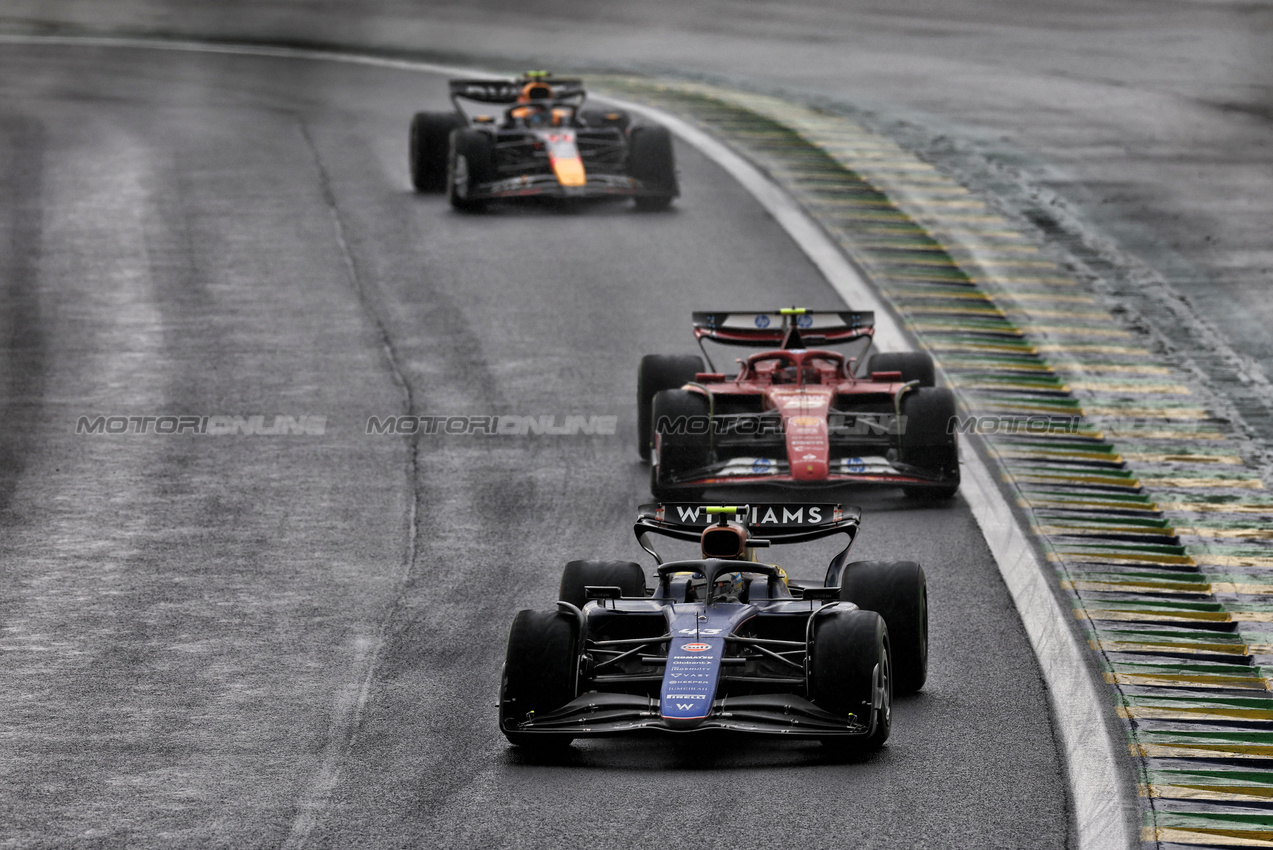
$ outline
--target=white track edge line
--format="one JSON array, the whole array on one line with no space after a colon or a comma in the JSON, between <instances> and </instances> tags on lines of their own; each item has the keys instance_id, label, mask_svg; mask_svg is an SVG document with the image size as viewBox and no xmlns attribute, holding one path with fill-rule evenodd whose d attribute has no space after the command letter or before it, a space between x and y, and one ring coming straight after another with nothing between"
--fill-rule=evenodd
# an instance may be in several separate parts
<instances>
[{"instance_id":1,"label":"white track edge line","mask_svg":"<svg viewBox=\"0 0 1273 850\"><path fill-rule=\"evenodd\" d=\"M1069 627L1069 618L1049 588L1047 573L982 458L974 451L965 451L961 457L965 497L1011 594L1045 678L1053 706L1053 723L1059 735L1075 816L1078 850L1138 847L1128 816L1139 809L1130 798L1131 778L1122 776L1105 710L1109 696L1096 686L1088 666L1085 650ZM604 98L654 118L728 172L775 219L848 304L870 306L876 312L876 338L883 350L916 350L886 306L817 223L813 221L785 191L726 145L682 120L657 109L608 97ZM0 35L0 43L47 44L137 48L331 61L437 74L469 75L480 69L321 50L108 37Z\"/></svg>"}]
</instances>

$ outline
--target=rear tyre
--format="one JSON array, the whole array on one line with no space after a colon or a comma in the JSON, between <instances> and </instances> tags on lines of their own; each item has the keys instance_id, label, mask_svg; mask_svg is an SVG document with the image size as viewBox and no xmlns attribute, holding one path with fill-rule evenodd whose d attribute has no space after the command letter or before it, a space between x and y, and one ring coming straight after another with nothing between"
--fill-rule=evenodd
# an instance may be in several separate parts
<instances>
[{"instance_id":1,"label":"rear tyre","mask_svg":"<svg viewBox=\"0 0 1273 850\"><path fill-rule=\"evenodd\" d=\"M567 563L560 582L558 598L581 609L586 602L585 588L589 586L619 587L624 597L644 597L646 593L645 574L640 565L634 562L613 560L575 560Z\"/></svg>"},{"instance_id":2,"label":"rear tyre","mask_svg":"<svg viewBox=\"0 0 1273 850\"><path fill-rule=\"evenodd\" d=\"M447 178L447 190L451 205L458 210L472 212L484 209L489 201L473 197L481 184L492 182L495 174L490 136L480 130L458 129L451 132Z\"/></svg>"},{"instance_id":3,"label":"rear tyre","mask_svg":"<svg viewBox=\"0 0 1273 850\"><path fill-rule=\"evenodd\" d=\"M629 171L631 176L639 180L650 194L635 197L635 203L638 210L655 211L666 209L674 198L679 195L671 137L667 129L656 125L634 127L629 134Z\"/></svg>"},{"instance_id":4,"label":"rear tyre","mask_svg":"<svg viewBox=\"0 0 1273 850\"><path fill-rule=\"evenodd\" d=\"M808 658L808 682L810 698L816 705L836 715L855 715L860 722L869 723L873 717L875 727L869 736L849 738L839 736L824 738L822 743L839 751L868 753L878 750L889 737L891 724L892 668L888 629L882 617L875 612L862 610L832 610L816 616Z\"/></svg>"},{"instance_id":5,"label":"rear tyre","mask_svg":"<svg viewBox=\"0 0 1273 850\"><path fill-rule=\"evenodd\" d=\"M638 372L637 398L638 416L638 448L642 460L649 460L653 440L652 415L653 398L657 392L668 389L676 389L693 380L697 373L704 371L703 359L697 355L646 355L641 360Z\"/></svg>"},{"instance_id":6,"label":"rear tyre","mask_svg":"<svg viewBox=\"0 0 1273 850\"><path fill-rule=\"evenodd\" d=\"M847 564L841 576L840 598L856 605L861 609L878 613L887 625L892 649L894 692L902 696L921 690L926 680L928 656L928 615L925 573L919 564L911 561L864 561Z\"/></svg>"},{"instance_id":7,"label":"rear tyre","mask_svg":"<svg viewBox=\"0 0 1273 850\"><path fill-rule=\"evenodd\" d=\"M872 356L868 362L867 375L873 372L901 372L903 382L918 381L920 387L935 387L935 367L931 355L923 352L904 352L902 353L879 353Z\"/></svg>"},{"instance_id":8,"label":"rear tyre","mask_svg":"<svg viewBox=\"0 0 1273 850\"><path fill-rule=\"evenodd\" d=\"M412 184L416 192L431 193L440 193L446 190L448 161L449 139L451 131L462 126L462 119L454 113L439 113L421 112L414 115L410 126L409 149L409 165Z\"/></svg>"},{"instance_id":9,"label":"rear tyre","mask_svg":"<svg viewBox=\"0 0 1273 850\"><path fill-rule=\"evenodd\" d=\"M545 612L522 610L515 617L509 633L500 696L500 729L512 744L528 747L557 747L569 744L572 739L569 735L547 735L516 731L515 725L532 713L543 714L560 708L576 696L579 649L579 625L577 619L557 611Z\"/></svg>"},{"instance_id":10,"label":"rear tyre","mask_svg":"<svg viewBox=\"0 0 1273 850\"><path fill-rule=\"evenodd\" d=\"M669 389L655 393L652 406L653 423L659 448L651 472L651 490L657 498L666 498L678 492L687 497L691 496L685 489L674 490L670 487L676 479L705 466L710 462L711 452L709 412L708 400L698 393L677 389Z\"/></svg>"},{"instance_id":11,"label":"rear tyre","mask_svg":"<svg viewBox=\"0 0 1273 850\"><path fill-rule=\"evenodd\" d=\"M902 487L907 496L924 499L947 499L953 497L958 490L960 478L958 456L957 434L955 429L956 407L954 394L947 388L927 387L912 391L903 396L899 410L904 417L905 426L899 438L899 458L902 463L943 475L943 481L936 485Z\"/></svg>"},{"instance_id":12,"label":"rear tyre","mask_svg":"<svg viewBox=\"0 0 1273 850\"><path fill-rule=\"evenodd\" d=\"M579 111L579 117L583 124L590 128L614 127L625 131L631 123L630 115L625 111L621 110L591 109L585 109Z\"/></svg>"}]
</instances>

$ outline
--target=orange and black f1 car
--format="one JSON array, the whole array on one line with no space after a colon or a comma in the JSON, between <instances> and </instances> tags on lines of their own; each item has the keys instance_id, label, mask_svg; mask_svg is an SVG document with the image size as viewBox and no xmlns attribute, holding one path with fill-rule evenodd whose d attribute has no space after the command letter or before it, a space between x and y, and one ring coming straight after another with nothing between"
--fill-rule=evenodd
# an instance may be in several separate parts
<instances>
[{"instance_id":1,"label":"orange and black f1 car","mask_svg":"<svg viewBox=\"0 0 1273 850\"><path fill-rule=\"evenodd\" d=\"M658 498L697 498L706 490L724 486L768 484L807 488L852 483L899 485L910 495L952 497L959 482L955 397L949 389L936 387L932 358L922 353L879 353L866 360L874 328L874 313L863 311L815 311L793 308L770 312L694 312L692 329L704 355L648 355L641 360L638 378L639 449L652 462L651 489ZM736 375L704 367L705 341L763 349L739 361ZM859 342L856 357L826 348Z\"/></svg>"},{"instance_id":2,"label":"orange and black f1 car","mask_svg":"<svg viewBox=\"0 0 1273 850\"><path fill-rule=\"evenodd\" d=\"M449 86L454 112L415 114L410 130L410 167L413 186L419 192L446 192L454 208L469 211L479 210L491 201L532 197L569 198L634 198L638 209L665 209L679 193L670 134L664 127L648 123L634 123L626 111L582 108L586 93L578 79L557 79L541 71L513 80L451 80ZM499 106L499 114L470 114L461 102Z\"/></svg>"}]
</instances>

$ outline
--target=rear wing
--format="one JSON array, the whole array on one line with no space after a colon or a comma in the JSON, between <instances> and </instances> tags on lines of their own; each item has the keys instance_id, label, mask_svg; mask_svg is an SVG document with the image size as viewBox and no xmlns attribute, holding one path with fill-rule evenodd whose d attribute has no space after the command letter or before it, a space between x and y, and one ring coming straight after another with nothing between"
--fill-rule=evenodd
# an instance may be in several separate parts
<instances>
[{"instance_id":1,"label":"rear wing","mask_svg":"<svg viewBox=\"0 0 1273 850\"><path fill-rule=\"evenodd\" d=\"M634 528L634 533L647 551L652 551L647 544L649 533L681 540L698 541L703 530L724 516L727 520L745 526L749 534L776 544L798 543L842 533L855 537L860 524L860 510L854 507L844 508L837 504L759 504L732 506L715 506L702 503L655 503L640 506Z\"/></svg>"},{"instance_id":2,"label":"rear wing","mask_svg":"<svg viewBox=\"0 0 1273 850\"><path fill-rule=\"evenodd\" d=\"M723 344L758 347L804 348L811 346L842 344L874 335L874 311L822 311L799 308L785 308L777 311L753 312L694 312L692 316L695 338L701 343L704 338Z\"/></svg>"},{"instance_id":3,"label":"rear wing","mask_svg":"<svg viewBox=\"0 0 1273 850\"><path fill-rule=\"evenodd\" d=\"M483 103L512 105L516 102L524 86L531 82L542 82L553 90L553 101L575 101L580 102L587 96L581 80L577 79L557 79L550 75L537 75L510 80L470 79L454 79L449 81L449 93L453 102L460 99Z\"/></svg>"}]
</instances>

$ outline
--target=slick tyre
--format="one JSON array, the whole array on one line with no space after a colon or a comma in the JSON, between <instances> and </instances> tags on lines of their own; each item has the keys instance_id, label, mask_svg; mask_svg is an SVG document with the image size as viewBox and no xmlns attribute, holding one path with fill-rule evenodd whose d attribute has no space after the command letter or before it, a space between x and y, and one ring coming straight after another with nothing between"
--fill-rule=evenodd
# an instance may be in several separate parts
<instances>
[{"instance_id":1,"label":"slick tyre","mask_svg":"<svg viewBox=\"0 0 1273 850\"><path fill-rule=\"evenodd\" d=\"M888 628L880 615L873 611L830 609L815 616L808 658L808 685L811 700L822 709L841 716L853 715L863 723L875 722L872 732L864 737L831 736L824 739L824 744L842 752L872 752L879 749L889 737L891 724L892 666Z\"/></svg>"},{"instance_id":2,"label":"slick tyre","mask_svg":"<svg viewBox=\"0 0 1273 850\"><path fill-rule=\"evenodd\" d=\"M912 694L921 689L926 680L928 660L928 614L925 572L919 564L911 561L864 561L847 564L841 576L840 598L856 605L862 609L880 614L888 628L892 652L894 693L901 695Z\"/></svg>"},{"instance_id":3,"label":"slick tyre","mask_svg":"<svg viewBox=\"0 0 1273 850\"><path fill-rule=\"evenodd\" d=\"M657 454L651 469L651 490L656 497L665 498L679 492L687 497L691 495L683 488L675 490L672 486L677 479L706 466L711 459L711 443L708 400L698 393L677 389L656 392L652 406Z\"/></svg>"},{"instance_id":4,"label":"slick tyre","mask_svg":"<svg viewBox=\"0 0 1273 850\"><path fill-rule=\"evenodd\" d=\"M665 127L654 125L644 125L632 128L629 134L629 173L642 183L649 193L635 198L636 209L644 211L665 210L679 194L671 136Z\"/></svg>"},{"instance_id":5,"label":"slick tyre","mask_svg":"<svg viewBox=\"0 0 1273 850\"><path fill-rule=\"evenodd\" d=\"M410 126L409 147L409 165L412 184L415 191L425 193L442 193L446 188L450 133L461 126L461 118L453 113L439 113L421 112L414 115Z\"/></svg>"},{"instance_id":6,"label":"slick tyre","mask_svg":"<svg viewBox=\"0 0 1273 850\"><path fill-rule=\"evenodd\" d=\"M466 212L476 212L485 208L488 200L475 197L480 185L494 181L494 169L491 138L485 133L477 130L457 129L450 134L447 179L448 200L455 209Z\"/></svg>"},{"instance_id":7,"label":"slick tyre","mask_svg":"<svg viewBox=\"0 0 1273 850\"><path fill-rule=\"evenodd\" d=\"M638 448L642 460L649 460L653 441L652 408L654 395L662 390L676 389L693 380L696 374L704 371L703 359L697 355L645 355L639 364L637 390L638 436Z\"/></svg>"},{"instance_id":8,"label":"slick tyre","mask_svg":"<svg viewBox=\"0 0 1273 850\"><path fill-rule=\"evenodd\" d=\"M515 617L509 633L500 696L500 729L512 744L528 747L549 747L566 745L572 740L569 735L544 735L528 732L518 732L515 727L533 713L541 715L560 708L576 696L579 655L579 625L577 619L557 611L545 612L522 610Z\"/></svg>"},{"instance_id":9,"label":"slick tyre","mask_svg":"<svg viewBox=\"0 0 1273 850\"><path fill-rule=\"evenodd\" d=\"M900 372L903 382L918 381L920 387L935 387L935 368L933 360L929 354L921 352L906 352L902 353L877 353L870 358L864 377L874 372Z\"/></svg>"},{"instance_id":10,"label":"slick tyre","mask_svg":"<svg viewBox=\"0 0 1273 850\"><path fill-rule=\"evenodd\" d=\"M630 561L590 560L575 560L567 563L560 582L558 599L582 609L586 602L585 588L589 586L600 587L619 587L624 597L644 597L646 593L646 583L644 571L639 564Z\"/></svg>"},{"instance_id":11,"label":"slick tyre","mask_svg":"<svg viewBox=\"0 0 1273 850\"><path fill-rule=\"evenodd\" d=\"M957 442L955 397L948 388L928 387L912 391L903 396L900 407L901 414L905 417L903 433L899 436L899 458L901 462L942 476L941 482L934 485L903 487L904 492L911 497L923 499L947 499L953 497L958 489L960 479Z\"/></svg>"}]
</instances>

